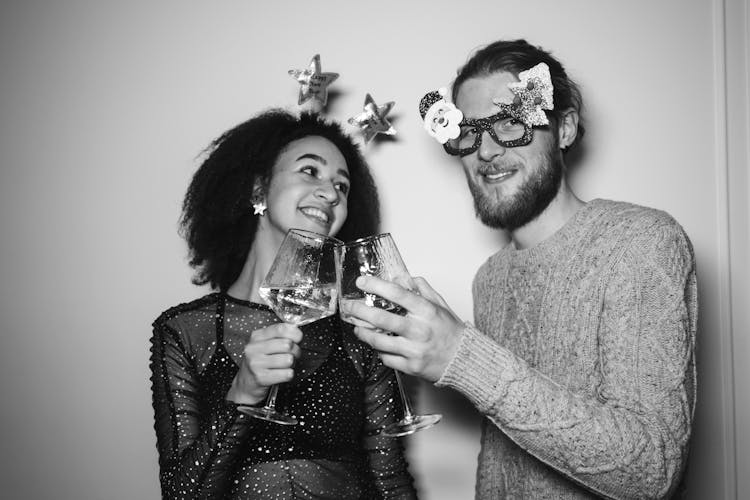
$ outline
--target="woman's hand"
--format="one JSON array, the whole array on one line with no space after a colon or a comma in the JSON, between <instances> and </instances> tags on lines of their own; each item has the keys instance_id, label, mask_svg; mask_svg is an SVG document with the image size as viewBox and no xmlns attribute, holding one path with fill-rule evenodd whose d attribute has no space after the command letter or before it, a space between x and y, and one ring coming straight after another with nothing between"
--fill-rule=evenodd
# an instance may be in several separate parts
<instances>
[{"instance_id":1,"label":"woman's hand","mask_svg":"<svg viewBox=\"0 0 750 500\"><path fill-rule=\"evenodd\" d=\"M299 344L302 338L302 332L298 327L285 323L278 323L252 332L250 339L245 346L241 363L238 371L227 394L226 399L239 404L247 404L254 405L264 400L270 386L290 381L294 375L293 367L295 360L299 357L301 352Z\"/></svg>"}]
</instances>

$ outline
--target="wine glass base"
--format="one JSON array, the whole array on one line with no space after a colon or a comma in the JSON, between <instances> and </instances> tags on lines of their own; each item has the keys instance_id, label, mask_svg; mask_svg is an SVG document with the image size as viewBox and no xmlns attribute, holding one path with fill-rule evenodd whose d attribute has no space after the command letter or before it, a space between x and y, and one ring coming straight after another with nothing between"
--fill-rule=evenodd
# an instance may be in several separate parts
<instances>
[{"instance_id":1,"label":"wine glass base","mask_svg":"<svg viewBox=\"0 0 750 500\"><path fill-rule=\"evenodd\" d=\"M273 408L241 406L237 408L240 412L253 417L283 425L295 425L298 423L295 418L279 412Z\"/></svg>"},{"instance_id":2,"label":"wine glass base","mask_svg":"<svg viewBox=\"0 0 750 500\"><path fill-rule=\"evenodd\" d=\"M442 414L430 414L428 415L413 415L405 418L395 423L386 426L381 432L382 435L393 437L398 437L412 434L418 431L426 429L438 423L442 418Z\"/></svg>"}]
</instances>

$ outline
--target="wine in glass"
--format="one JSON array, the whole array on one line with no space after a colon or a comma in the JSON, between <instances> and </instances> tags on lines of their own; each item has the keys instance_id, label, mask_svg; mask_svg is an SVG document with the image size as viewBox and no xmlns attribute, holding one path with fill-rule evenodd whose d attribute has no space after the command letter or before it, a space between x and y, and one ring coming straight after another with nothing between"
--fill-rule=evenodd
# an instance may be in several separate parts
<instances>
[{"instance_id":1,"label":"wine in glass","mask_svg":"<svg viewBox=\"0 0 750 500\"><path fill-rule=\"evenodd\" d=\"M343 305L352 301L357 301L400 315L405 315L407 311L402 307L374 294L364 292L357 287L355 281L360 276L370 275L408 287L410 282L410 276L394 242L389 232L352 241L341 248L340 263L339 290L340 311L344 309ZM418 415L414 414L409 398L404 389L398 369L394 371L405 414L402 419L384 428L382 434L389 436L403 436L433 426L443 418L441 414ZM342 320L355 324L356 320L342 313Z\"/></svg>"},{"instance_id":2,"label":"wine in glass","mask_svg":"<svg viewBox=\"0 0 750 500\"><path fill-rule=\"evenodd\" d=\"M259 289L259 294L283 322L301 326L334 314L336 310L337 300L337 287L336 264L340 247L343 243L340 240L316 233L297 229L289 229L282 243L271 267ZM239 406L239 411L257 418L287 425L295 425L297 420L274 409L279 386L275 385L270 388L264 407Z\"/></svg>"}]
</instances>

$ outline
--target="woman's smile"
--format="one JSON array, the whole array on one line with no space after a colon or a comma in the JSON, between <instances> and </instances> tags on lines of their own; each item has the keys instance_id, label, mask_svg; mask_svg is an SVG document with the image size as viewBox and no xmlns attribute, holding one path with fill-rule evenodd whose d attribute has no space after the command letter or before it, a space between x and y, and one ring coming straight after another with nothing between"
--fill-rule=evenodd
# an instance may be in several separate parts
<instances>
[{"instance_id":1,"label":"woman's smile","mask_svg":"<svg viewBox=\"0 0 750 500\"><path fill-rule=\"evenodd\" d=\"M320 208L311 206L306 206L299 209L306 217L326 227L327 228L329 226L332 219L332 215L330 212Z\"/></svg>"}]
</instances>

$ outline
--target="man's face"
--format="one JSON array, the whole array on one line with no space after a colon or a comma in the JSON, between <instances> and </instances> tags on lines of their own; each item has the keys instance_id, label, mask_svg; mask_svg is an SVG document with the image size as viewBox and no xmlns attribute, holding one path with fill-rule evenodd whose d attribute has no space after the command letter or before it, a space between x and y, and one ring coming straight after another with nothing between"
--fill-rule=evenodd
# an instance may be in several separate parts
<instances>
[{"instance_id":1,"label":"man's face","mask_svg":"<svg viewBox=\"0 0 750 500\"><path fill-rule=\"evenodd\" d=\"M475 209L482 222L490 227L506 229L512 231L525 225L542 213L559 191L562 179L563 165L556 135L547 127L535 127L533 140L525 146L507 148L499 145L485 132L478 150L461 159L470 189L474 198ZM512 73L503 71L468 79L460 86L455 103L467 119L478 119L496 114L500 108L495 102L512 102L514 95L506 84L519 81Z\"/></svg>"}]
</instances>

